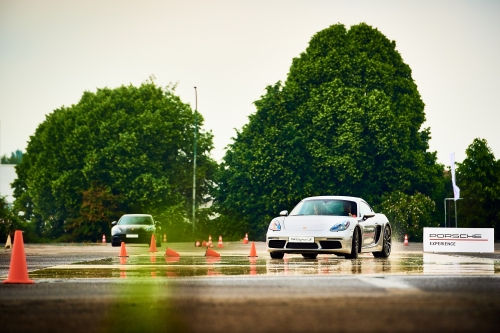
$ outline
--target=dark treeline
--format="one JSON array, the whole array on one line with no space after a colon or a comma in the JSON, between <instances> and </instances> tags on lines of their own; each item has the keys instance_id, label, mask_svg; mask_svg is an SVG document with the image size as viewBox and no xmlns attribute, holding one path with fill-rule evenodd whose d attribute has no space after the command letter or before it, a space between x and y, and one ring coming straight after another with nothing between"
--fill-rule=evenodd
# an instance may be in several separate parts
<instances>
[{"instance_id":1,"label":"dark treeline","mask_svg":"<svg viewBox=\"0 0 500 333\"><path fill-rule=\"evenodd\" d=\"M266 93L255 102L256 111L230 144L220 166L211 159L212 134L203 130L203 117L181 101L172 88L159 88L151 81L139 86L98 89L96 93L85 92L77 105L60 108L49 114L30 139L27 149L16 169L19 178L13 184L16 201L12 210L1 210L1 233L16 227L26 228L28 241L94 241L100 239L102 233L109 234L110 223L124 213L149 213L159 220L171 241L222 235L227 239L239 239L248 231L252 239L263 239L270 221L280 210L289 210L304 197L318 195L349 195L362 197L389 217L397 235L409 234L411 240L421 240L423 227L443 226L444 214L443 199L452 196L450 173L436 159L436 152L429 152L430 128L421 128L425 120L424 105L409 67L396 49L396 43L387 39L381 32L363 23L349 28L337 23L313 36L306 50L293 60L286 80L267 87ZM500 161L496 160L485 140L475 139L466 152L467 158L457 167L457 183L464 199L458 202L459 227L494 227L500 235ZM200 129L197 146L196 231L192 235L192 182L195 115ZM205 209L198 208L213 199L213 206Z\"/></svg>"}]
</instances>

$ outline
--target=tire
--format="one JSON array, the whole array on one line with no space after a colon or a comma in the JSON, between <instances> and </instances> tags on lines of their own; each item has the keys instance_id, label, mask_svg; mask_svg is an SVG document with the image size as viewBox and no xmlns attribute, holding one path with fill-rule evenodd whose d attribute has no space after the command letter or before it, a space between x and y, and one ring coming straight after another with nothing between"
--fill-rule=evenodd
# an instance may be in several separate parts
<instances>
[{"instance_id":1,"label":"tire","mask_svg":"<svg viewBox=\"0 0 500 333\"><path fill-rule=\"evenodd\" d=\"M354 259L358 258L359 249L360 241L359 230L357 227L354 231L353 236L351 249L351 253L346 255L345 256L346 259Z\"/></svg>"},{"instance_id":2,"label":"tire","mask_svg":"<svg viewBox=\"0 0 500 333\"><path fill-rule=\"evenodd\" d=\"M390 255L392 247L391 239L391 235L392 233L390 228L387 224L384 229L383 240L383 247L382 251L378 252L373 252L373 256L377 258L388 258Z\"/></svg>"},{"instance_id":3,"label":"tire","mask_svg":"<svg viewBox=\"0 0 500 333\"><path fill-rule=\"evenodd\" d=\"M116 247L121 246L121 243L112 242L112 244L111 242L112 247Z\"/></svg>"},{"instance_id":4,"label":"tire","mask_svg":"<svg viewBox=\"0 0 500 333\"><path fill-rule=\"evenodd\" d=\"M316 259L318 254L316 253L303 253L302 256L306 259Z\"/></svg>"},{"instance_id":5,"label":"tire","mask_svg":"<svg viewBox=\"0 0 500 333\"><path fill-rule=\"evenodd\" d=\"M283 259L284 255L284 253L280 252L270 252L270 257L273 259Z\"/></svg>"},{"instance_id":6,"label":"tire","mask_svg":"<svg viewBox=\"0 0 500 333\"><path fill-rule=\"evenodd\" d=\"M156 243L156 247L159 248L161 248L162 243L160 242L161 243Z\"/></svg>"}]
</instances>

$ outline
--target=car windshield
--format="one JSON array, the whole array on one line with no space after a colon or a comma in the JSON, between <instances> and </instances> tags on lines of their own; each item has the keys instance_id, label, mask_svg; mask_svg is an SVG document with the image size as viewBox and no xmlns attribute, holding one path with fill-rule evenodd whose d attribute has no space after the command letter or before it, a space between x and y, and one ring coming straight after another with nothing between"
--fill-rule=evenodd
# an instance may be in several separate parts
<instances>
[{"instance_id":1,"label":"car windshield","mask_svg":"<svg viewBox=\"0 0 500 333\"><path fill-rule=\"evenodd\" d=\"M122 216L118 223L118 224L123 225L151 225L153 224L153 220L151 216Z\"/></svg>"},{"instance_id":2,"label":"car windshield","mask_svg":"<svg viewBox=\"0 0 500 333\"><path fill-rule=\"evenodd\" d=\"M302 201L290 212L289 216L314 215L342 216L357 216L357 206L355 202L346 200L330 199L314 199L312 200L306 200Z\"/></svg>"}]
</instances>

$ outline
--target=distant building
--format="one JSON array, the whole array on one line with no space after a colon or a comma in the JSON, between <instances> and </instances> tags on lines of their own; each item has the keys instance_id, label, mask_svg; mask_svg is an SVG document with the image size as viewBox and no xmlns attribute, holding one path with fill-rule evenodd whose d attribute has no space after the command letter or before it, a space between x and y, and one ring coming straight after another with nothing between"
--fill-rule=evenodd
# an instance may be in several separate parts
<instances>
[{"instance_id":1,"label":"distant building","mask_svg":"<svg viewBox=\"0 0 500 333\"><path fill-rule=\"evenodd\" d=\"M0 195L6 197L6 200L9 205L12 205L14 201L13 192L13 188L12 190L11 184L17 177L15 169L16 164L0 164Z\"/></svg>"}]
</instances>

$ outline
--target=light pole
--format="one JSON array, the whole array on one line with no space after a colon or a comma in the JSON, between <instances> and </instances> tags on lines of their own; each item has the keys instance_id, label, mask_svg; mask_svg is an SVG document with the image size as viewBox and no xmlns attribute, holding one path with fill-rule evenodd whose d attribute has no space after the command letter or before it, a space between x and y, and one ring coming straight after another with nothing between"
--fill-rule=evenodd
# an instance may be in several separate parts
<instances>
[{"instance_id":1,"label":"light pole","mask_svg":"<svg viewBox=\"0 0 500 333\"><path fill-rule=\"evenodd\" d=\"M192 208L192 212L193 232L193 236L195 233L195 209L196 187L196 162L197 140L197 89L198 88L194 87L195 91L195 101L194 126L194 141L193 174L193 195L192 199L193 199Z\"/></svg>"},{"instance_id":2,"label":"light pole","mask_svg":"<svg viewBox=\"0 0 500 333\"><path fill-rule=\"evenodd\" d=\"M445 222L444 226L446 227L447 217L446 205L446 201L454 200L455 204L455 226L457 229L457 211L456 200L459 200L463 198L459 198L455 200L455 198L445 198L444 201L444 206L445 218Z\"/></svg>"}]
</instances>

